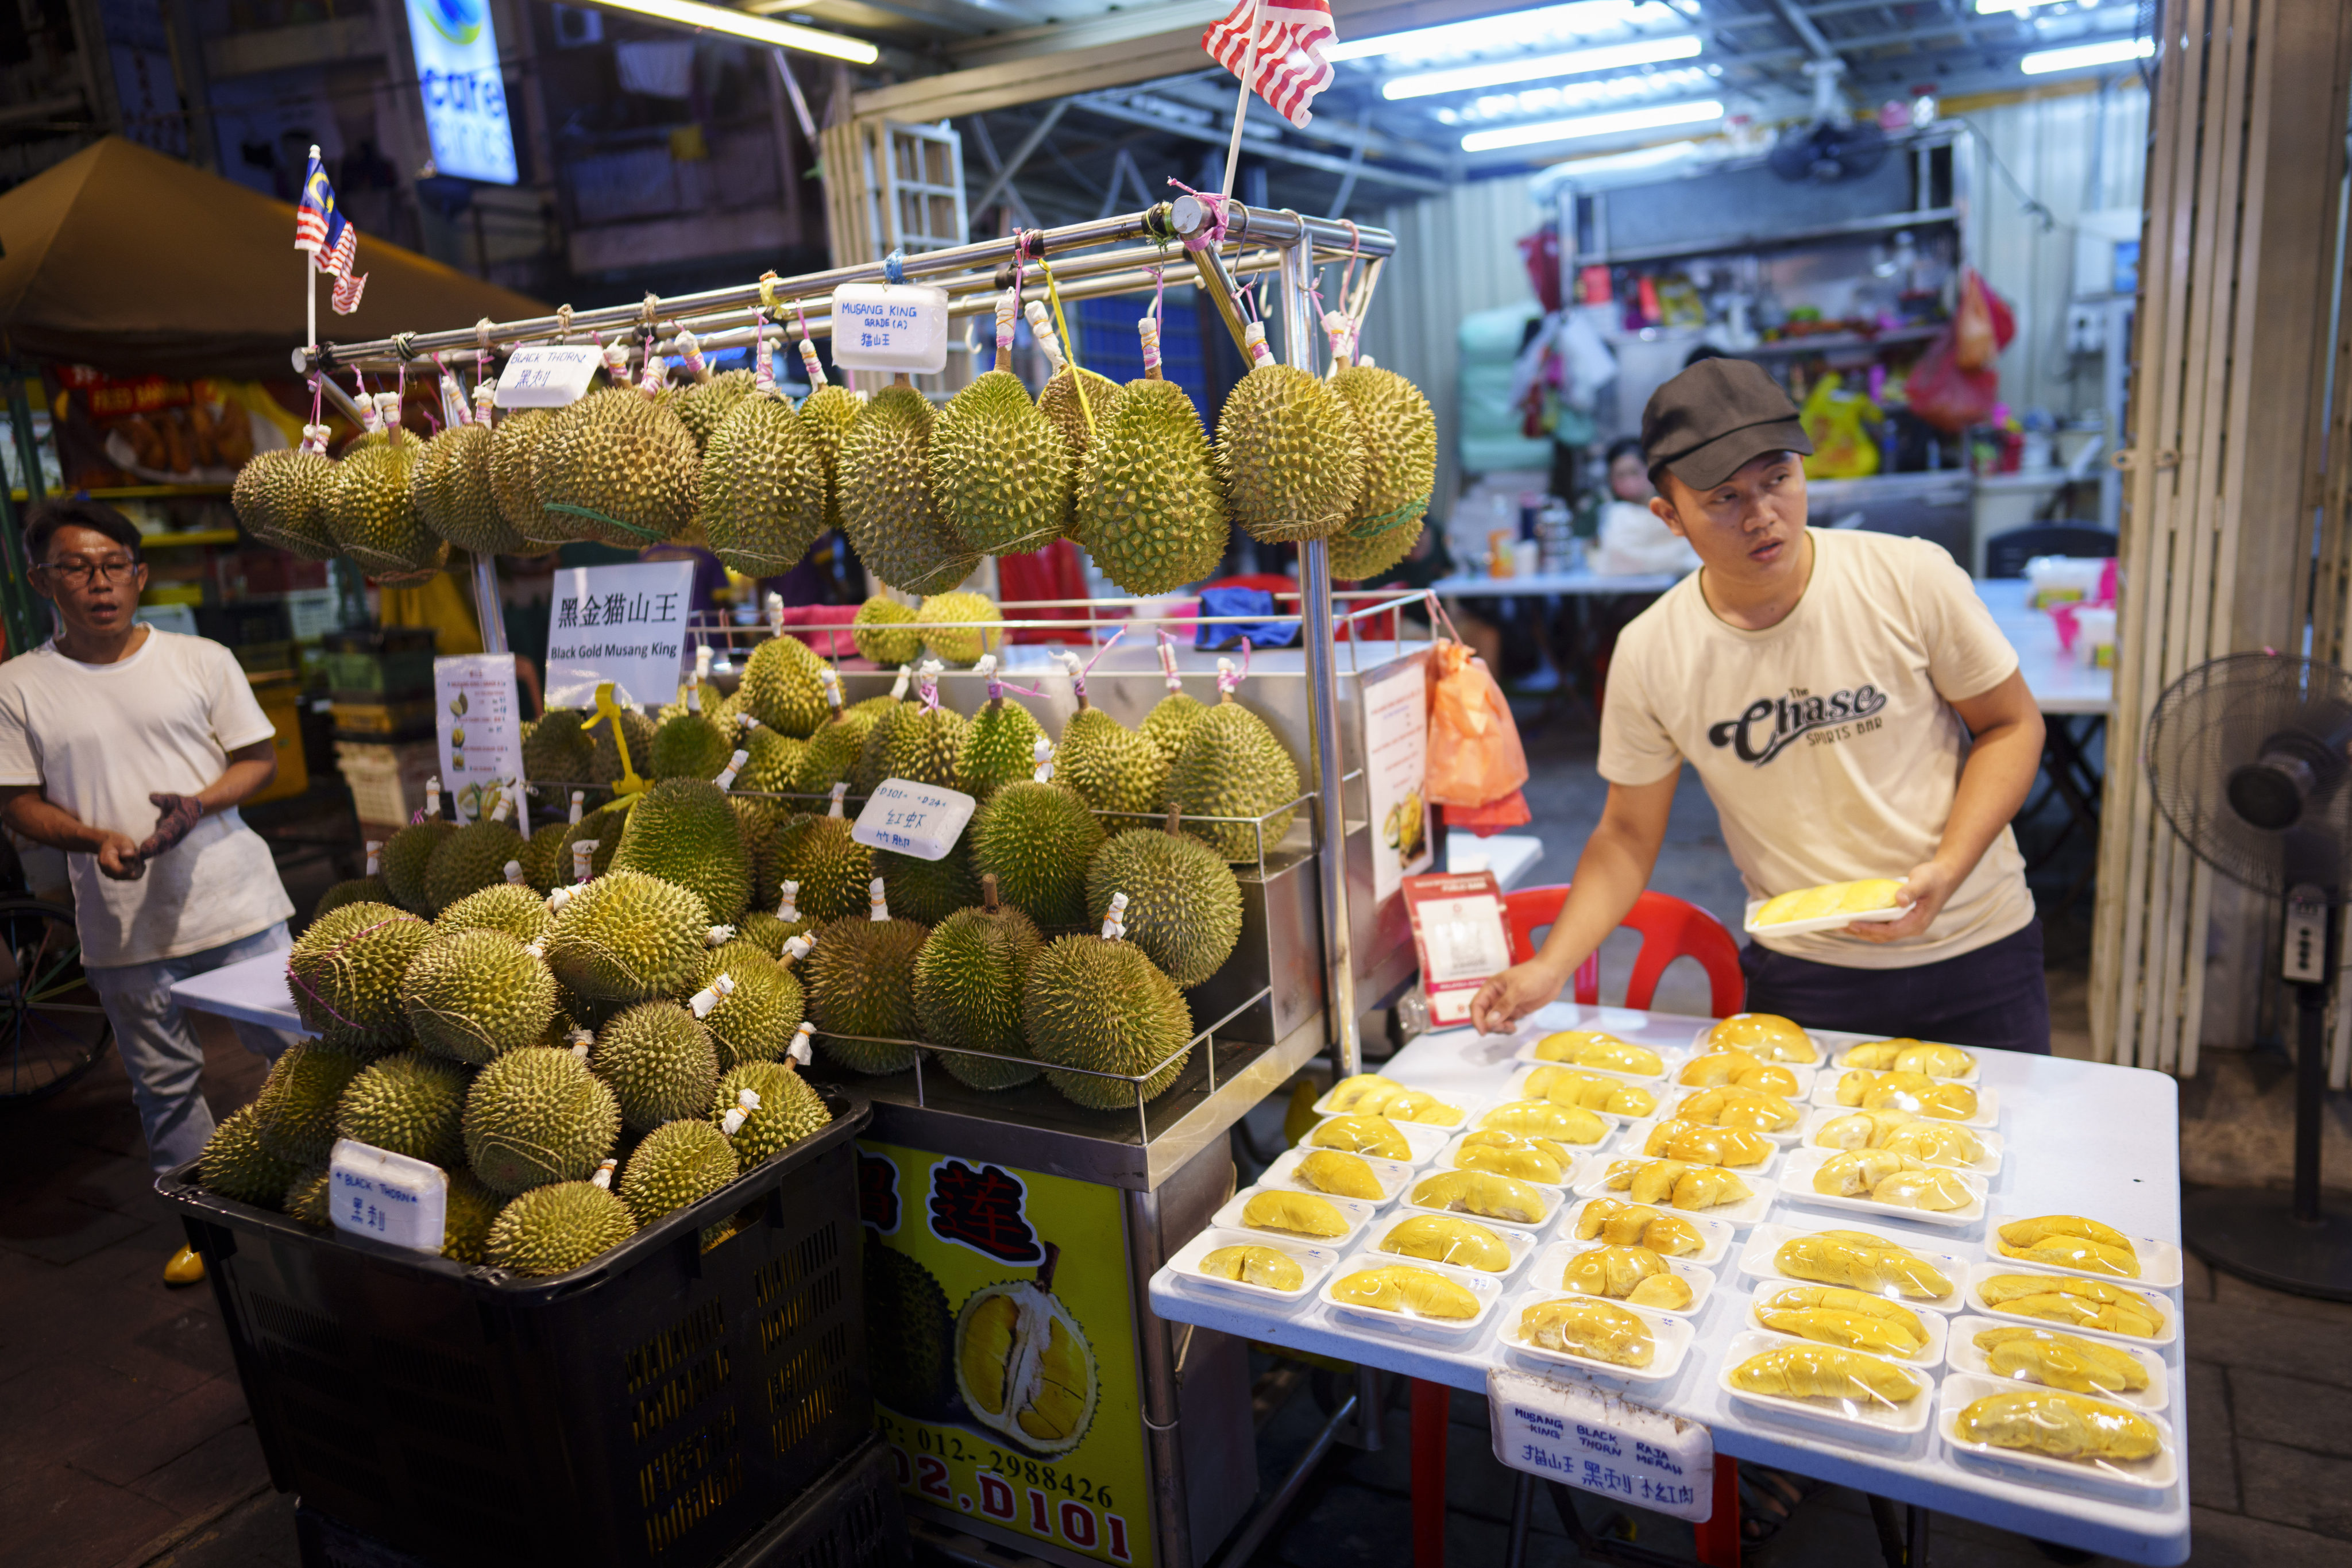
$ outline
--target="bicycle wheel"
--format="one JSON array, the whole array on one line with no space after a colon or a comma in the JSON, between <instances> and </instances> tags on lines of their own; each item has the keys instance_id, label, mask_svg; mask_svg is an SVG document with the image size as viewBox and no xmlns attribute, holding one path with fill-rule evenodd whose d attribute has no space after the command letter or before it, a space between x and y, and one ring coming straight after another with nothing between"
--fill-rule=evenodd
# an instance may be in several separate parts
<instances>
[{"instance_id":1,"label":"bicycle wheel","mask_svg":"<svg viewBox=\"0 0 2352 1568\"><path fill-rule=\"evenodd\" d=\"M72 911L68 908L26 897L0 898L0 1105L26 1102L57 1092L89 1068L110 1046L112 1029L100 999L83 973Z\"/></svg>"}]
</instances>

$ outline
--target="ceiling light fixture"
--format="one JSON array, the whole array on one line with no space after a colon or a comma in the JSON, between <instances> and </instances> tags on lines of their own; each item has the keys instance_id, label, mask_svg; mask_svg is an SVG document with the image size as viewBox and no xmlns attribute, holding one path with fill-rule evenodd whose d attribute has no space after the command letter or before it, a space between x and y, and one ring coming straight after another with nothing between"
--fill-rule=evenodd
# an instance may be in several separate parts
<instances>
[{"instance_id":1,"label":"ceiling light fixture","mask_svg":"<svg viewBox=\"0 0 2352 1568\"><path fill-rule=\"evenodd\" d=\"M1612 134L1619 132L1718 121L1725 113L1721 101L1709 100L1538 122L1473 132L1462 137L1461 147L1464 152L1476 152Z\"/></svg>"},{"instance_id":2,"label":"ceiling light fixture","mask_svg":"<svg viewBox=\"0 0 2352 1568\"><path fill-rule=\"evenodd\" d=\"M1617 153L1575 159L1550 165L1541 172L1541 177L1553 180L1586 177L1611 173L1646 169L1682 160L1696 153L1700 143L1691 139Z\"/></svg>"},{"instance_id":3,"label":"ceiling light fixture","mask_svg":"<svg viewBox=\"0 0 2352 1568\"><path fill-rule=\"evenodd\" d=\"M1686 35L1650 39L1397 77L1381 84L1382 98L1395 100L1516 82L1591 72L1691 58L1702 52L1699 37Z\"/></svg>"},{"instance_id":4,"label":"ceiling light fixture","mask_svg":"<svg viewBox=\"0 0 2352 1568\"><path fill-rule=\"evenodd\" d=\"M2153 56L2153 39L2125 37L2031 53L2023 57L2020 68L2027 76L2123 63Z\"/></svg>"},{"instance_id":5,"label":"ceiling light fixture","mask_svg":"<svg viewBox=\"0 0 2352 1568\"><path fill-rule=\"evenodd\" d=\"M1329 61L1360 59L1401 53L1435 58L1551 41L1552 37L1606 33L1647 20L1674 21L1675 14L1666 7L1639 0L1574 0L1568 4L1343 42L1325 47L1320 53Z\"/></svg>"},{"instance_id":6,"label":"ceiling light fixture","mask_svg":"<svg viewBox=\"0 0 2352 1568\"><path fill-rule=\"evenodd\" d=\"M599 8L625 13L690 28L728 34L751 41L814 54L859 65L872 65L880 58L877 47L866 41L792 23L776 21L724 5L704 4L698 0L588 0Z\"/></svg>"}]
</instances>

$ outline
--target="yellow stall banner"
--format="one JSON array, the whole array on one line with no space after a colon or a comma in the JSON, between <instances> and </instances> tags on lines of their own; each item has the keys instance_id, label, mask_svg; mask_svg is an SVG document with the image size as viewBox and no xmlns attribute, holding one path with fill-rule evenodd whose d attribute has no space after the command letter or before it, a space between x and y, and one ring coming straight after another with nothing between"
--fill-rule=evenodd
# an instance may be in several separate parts
<instances>
[{"instance_id":1,"label":"yellow stall banner","mask_svg":"<svg viewBox=\"0 0 2352 1568\"><path fill-rule=\"evenodd\" d=\"M1150 1563L1150 1513L1123 1220L1117 1189L872 1141L860 1142L860 1209L865 1222L867 1341L880 1427L898 1460L900 1489L930 1507L1111 1564Z\"/></svg>"}]
</instances>

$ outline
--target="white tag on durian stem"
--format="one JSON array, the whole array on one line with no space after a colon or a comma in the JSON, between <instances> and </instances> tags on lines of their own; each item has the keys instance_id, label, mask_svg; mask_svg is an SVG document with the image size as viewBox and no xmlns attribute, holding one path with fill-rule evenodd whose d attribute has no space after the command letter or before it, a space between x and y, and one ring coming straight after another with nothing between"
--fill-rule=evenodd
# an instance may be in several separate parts
<instances>
[{"instance_id":1,"label":"white tag on durian stem","mask_svg":"<svg viewBox=\"0 0 2352 1568\"><path fill-rule=\"evenodd\" d=\"M551 917L560 913L572 899L572 891L571 888L560 885L548 895L545 903Z\"/></svg>"},{"instance_id":2,"label":"white tag on durian stem","mask_svg":"<svg viewBox=\"0 0 2352 1568\"><path fill-rule=\"evenodd\" d=\"M591 879L593 873L593 857L602 840L575 839L572 846L573 873L576 883L585 883Z\"/></svg>"},{"instance_id":3,"label":"white tag on durian stem","mask_svg":"<svg viewBox=\"0 0 2352 1568\"><path fill-rule=\"evenodd\" d=\"M1327 335L1334 372L1348 365L1352 329L1349 319L1339 310L1326 310L1321 318L1321 324Z\"/></svg>"},{"instance_id":4,"label":"white tag on durian stem","mask_svg":"<svg viewBox=\"0 0 2352 1568\"><path fill-rule=\"evenodd\" d=\"M698 382L709 380L709 374L698 341L690 330L681 327L675 337L673 345L683 358L689 374Z\"/></svg>"},{"instance_id":5,"label":"white tag on durian stem","mask_svg":"<svg viewBox=\"0 0 2352 1568\"><path fill-rule=\"evenodd\" d=\"M441 403L445 426L454 427L467 421L467 407L463 391L453 373L444 370L439 374L436 388Z\"/></svg>"},{"instance_id":6,"label":"white tag on durian stem","mask_svg":"<svg viewBox=\"0 0 2352 1568\"><path fill-rule=\"evenodd\" d=\"M773 344L761 329L755 344L754 365L755 392L763 396L773 396L777 394L773 365Z\"/></svg>"},{"instance_id":7,"label":"white tag on durian stem","mask_svg":"<svg viewBox=\"0 0 2352 1568\"><path fill-rule=\"evenodd\" d=\"M1046 306L1043 300L1031 300L1024 305L1024 313L1040 349L1046 356L1053 373L1057 374L1067 367L1066 358Z\"/></svg>"},{"instance_id":8,"label":"white tag on durian stem","mask_svg":"<svg viewBox=\"0 0 2352 1568\"><path fill-rule=\"evenodd\" d=\"M912 667L902 663L898 669L898 675L890 692L892 701L903 701L912 680Z\"/></svg>"},{"instance_id":9,"label":"white tag on durian stem","mask_svg":"<svg viewBox=\"0 0 2352 1568\"><path fill-rule=\"evenodd\" d=\"M543 960L545 955L545 938L541 937L526 945L525 951L535 958Z\"/></svg>"},{"instance_id":10,"label":"white tag on durian stem","mask_svg":"<svg viewBox=\"0 0 2352 1568\"><path fill-rule=\"evenodd\" d=\"M708 945L715 949L734 939L736 928L730 924L713 924L707 929L706 941Z\"/></svg>"},{"instance_id":11,"label":"white tag on durian stem","mask_svg":"<svg viewBox=\"0 0 2352 1568\"><path fill-rule=\"evenodd\" d=\"M374 399L383 428L388 432L397 432L402 426L402 400L398 393L383 392L374 395Z\"/></svg>"},{"instance_id":12,"label":"white tag on durian stem","mask_svg":"<svg viewBox=\"0 0 2352 1568\"><path fill-rule=\"evenodd\" d=\"M1102 939L1106 941L1116 940L1124 936L1125 929L1121 917L1129 902L1129 896L1121 892L1115 892L1108 906L1100 933Z\"/></svg>"},{"instance_id":13,"label":"white tag on durian stem","mask_svg":"<svg viewBox=\"0 0 2352 1568\"><path fill-rule=\"evenodd\" d=\"M869 920L879 923L890 920L887 900L885 884L881 878L871 879L869 889Z\"/></svg>"},{"instance_id":14,"label":"white tag on durian stem","mask_svg":"<svg viewBox=\"0 0 2352 1568\"><path fill-rule=\"evenodd\" d=\"M800 919L796 906L796 901L799 884L797 880L786 879L782 885L780 902L775 915L780 922L789 924L796 922Z\"/></svg>"},{"instance_id":15,"label":"white tag on durian stem","mask_svg":"<svg viewBox=\"0 0 2352 1568\"><path fill-rule=\"evenodd\" d=\"M996 668L997 659L993 653L983 653L972 668L972 673L986 679L993 677Z\"/></svg>"},{"instance_id":16,"label":"white tag on durian stem","mask_svg":"<svg viewBox=\"0 0 2352 1568\"><path fill-rule=\"evenodd\" d=\"M814 946L814 939L805 933L788 938L780 955L780 962L787 963L794 963L805 958Z\"/></svg>"},{"instance_id":17,"label":"white tag on durian stem","mask_svg":"<svg viewBox=\"0 0 2352 1568\"><path fill-rule=\"evenodd\" d=\"M694 994L688 1002L689 1010L697 1020L705 1020L720 1001L732 994L736 986L730 974L721 972L709 985Z\"/></svg>"},{"instance_id":18,"label":"white tag on durian stem","mask_svg":"<svg viewBox=\"0 0 2352 1568\"><path fill-rule=\"evenodd\" d=\"M383 841L370 840L364 844L365 857L364 876L375 877L380 875L380 863L381 852L383 847Z\"/></svg>"},{"instance_id":19,"label":"white tag on durian stem","mask_svg":"<svg viewBox=\"0 0 2352 1568\"><path fill-rule=\"evenodd\" d=\"M598 1169L589 1179L592 1184L607 1190L611 1187L614 1172L617 1167L617 1160L607 1158L600 1163Z\"/></svg>"},{"instance_id":20,"label":"white tag on durian stem","mask_svg":"<svg viewBox=\"0 0 2352 1568\"><path fill-rule=\"evenodd\" d=\"M325 425L308 425L303 427L305 438L304 449L322 456L331 434L331 427Z\"/></svg>"},{"instance_id":21,"label":"white tag on durian stem","mask_svg":"<svg viewBox=\"0 0 2352 1568\"><path fill-rule=\"evenodd\" d=\"M1042 736L1033 743L1033 780L1041 784L1050 783L1054 770L1051 759L1054 748L1051 742Z\"/></svg>"},{"instance_id":22,"label":"white tag on durian stem","mask_svg":"<svg viewBox=\"0 0 2352 1568\"><path fill-rule=\"evenodd\" d=\"M663 390L667 378L667 367L663 356L656 350L647 349L639 380L639 390L649 397L656 395Z\"/></svg>"},{"instance_id":23,"label":"white tag on durian stem","mask_svg":"<svg viewBox=\"0 0 2352 1568\"><path fill-rule=\"evenodd\" d=\"M574 790L570 793L570 803L569 826L577 826L583 818L584 812L584 791Z\"/></svg>"},{"instance_id":24,"label":"white tag on durian stem","mask_svg":"<svg viewBox=\"0 0 2352 1568\"><path fill-rule=\"evenodd\" d=\"M438 775L433 775L427 780L425 814L427 817L437 817L441 816L441 786Z\"/></svg>"},{"instance_id":25,"label":"white tag on durian stem","mask_svg":"<svg viewBox=\"0 0 2352 1568\"><path fill-rule=\"evenodd\" d=\"M1364 368L1376 368L1375 362L1370 354L1360 353L1356 357L1356 363Z\"/></svg>"},{"instance_id":26,"label":"white tag on durian stem","mask_svg":"<svg viewBox=\"0 0 2352 1568\"><path fill-rule=\"evenodd\" d=\"M738 1133L751 1113L761 1109L761 1099L756 1090L747 1088L739 1089L736 1104L722 1116L720 1122L724 1134L731 1139Z\"/></svg>"},{"instance_id":27,"label":"white tag on durian stem","mask_svg":"<svg viewBox=\"0 0 2352 1568\"><path fill-rule=\"evenodd\" d=\"M509 859L501 869L507 884L520 885L524 882L523 869L519 859Z\"/></svg>"},{"instance_id":28,"label":"white tag on durian stem","mask_svg":"<svg viewBox=\"0 0 2352 1568\"><path fill-rule=\"evenodd\" d=\"M1154 380L1162 379L1161 368L1160 325L1157 319L1148 314L1139 320L1138 326L1146 378Z\"/></svg>"},{"instance_id":29,"label":"white tag on durian stem","mask_svg":"<svg viewBox=\"0 0 2352 1568\"><path fill-rule=\"evenodd\" d=\"M803 335L798 345L805 372L813 390L829 384L824 367L813 341Z\"/></svg>"},{"instance_id":30,"label":"white tag on durian stem","mask_svg":"<svg viewBox=\"0 0 2352 1568\"><path fill-rule=\"evenodd\" d=\"M511 803L502 796L494 806L490 815L490 820L502 823L506 822L511 812Z\"/></svg>"},{"instance_id":31,"label":"white tag on durian stem","mask_svg":"<svg viewBox=\"0 0 2352 1568\"><path fill-rule=\"evenodd\" d=\"M813 1060L812 1042L814 1034L814 1024L804 1020L797 1029L793 1040L784 1054L796 1064L804 1067Z\"/></svg>"},{"instance_id":32,"label":"white tag on durian stem","mask_svg":"<svg viewBox=\"0 0 2352 1568\"><path fill-rule=\"evenodd\" d=\"M629 353L625 342L616 341L603 347L601 353L609 374L615 383L625 381Z\"/></svg>"},{"instance_id":33,"label":"white tag on durian stem","mask_svg":"<svg viewBox=\"0 0 2352 1568\"><path fill-rule=\"evenodd\" d=\"M709 644L704 643L697 647L693 674L697 684L709 679L715 655L715 651Z\"/></svg>"},{"instance_id":34,"label":"white tag on durian stem","mask_svg":"<svg viewBox=\"0 0 2352 1568\"><path fill-rule=\"evenodd\" d=\"M1167 688L1171 694L1181 691L1181 681L1178 672L1176 657L1172 644L1163 639L1157 646Z\"/></svg>"},{"instance_id":35,"label":"white tag on durian stem","mask_svg":"<svg viewBox=\"0 0 2352 1568\"><path fill-rule=\"evenodd\" d=\"M767 595L764 605L770 626L772 637L780 637L784 635L783 610L784 606L779 592L771 591Z\"/></svg>"},{"instance_id":36,"label":"white tag on durian stem","mask_svg":"<svg viewBox=\"0 0 2352 1568\"><path fill-rule=\"evenodd\" d=\"M1015 337L1019 309L1017 290L1008 289L999 296L995 305L996 362L992 368L1010 371L1009 361Z\"/></svg>"},{"instance_id":37,"label":"white tag on durian stem","mask_svg":"<svg viewBox=\"0 0 2352 1568\"><path fill-rule=\"evenodd\" d=\"M849 787L845 782L837 782L831 788L831 804L828 815L833 817L839 818L845 816L844 805L845 798Z\"/></svg>"},{"instance_id":38,"label":"white tag on durian stem","mask_svg":"<svg viewBox=\"0 0 2352 1568\"><path fill-rule=\"evenodd\" d=\"M363 395L358 401L362 423L364 430L369 433L381 433L384 428L379 407L373 397Z\"/></svg>"},{"instance_id":39,"label":"white tag on durian stem","mask_svg":"<svg viewBox=\"0 0 2352 1568\"><path fill-rule=\"evenodd\" d=\"M472 394L474 422L485 425L491 423L496 394L496 381L486 378L477 383Z\"/></svg>"},{"instance_id":40,"label":"white tag on durian stem","mask_svg":"<svg viewBox=\"0 0 2352 1568\"><path fill-rule=\"evenodd\" d=\"M730 791L737 776L749 761L748 752L740 748L731 752L728 764L713 780L722 793Z\"/></svg>"},{"instance_id":41,"label":"white tag on durian stem","mask_svg":"<svg viewBox=\"0 0 2352 1568\"><path fill-rule=\"evenodd\" d=\"M838 671L829 664L820 665L819 677L825 700L829 708L837 713L843 706Z\"/></svg>"},{"instance_id":42,"label":"white tag on durian stem","mask_svg":"<svg viewBox=\"0 0 2352 1568\"><path fill-rule=\"evenodd\" d=\"M1266 365L1274 363L1273 355L1266 343L1265 328L1262 322L1252 321L1245 324L1244 346L1254 365Z\"/></svg>"}]
</instances>

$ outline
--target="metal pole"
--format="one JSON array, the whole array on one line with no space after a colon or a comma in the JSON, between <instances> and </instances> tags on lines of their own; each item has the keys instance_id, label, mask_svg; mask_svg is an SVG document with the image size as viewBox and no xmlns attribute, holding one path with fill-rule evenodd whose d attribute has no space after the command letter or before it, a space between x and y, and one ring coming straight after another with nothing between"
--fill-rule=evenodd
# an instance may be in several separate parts
<instances>
[{"instance_id":1,"label":"metal pole","mask_svg":"<svg viewBox=\"0 0 2352 1568\"><path fill-rule=\"evenodd\" d=\"M4 478L0 478L0 614L5 616L8 655L28 651L46 640L41 615L34 595L17 514ZM18 363L0 362L0 374L6 378L5 404L12 428L11 432L26 478L26 502L35 504L46 498L37 447L31 427L31 408L23 390L25 368Z\"/></svg>"},{"instance_id":2,"label":"metal pole","mask_svg":"<svg viewBox=\"0 0 2352 1568\"><path fill-rule=\"evenodd\" d=\"M1328 543L1318 539L1302 544L1298 552L1314 773L1323 830L1318 869L1322 900L1327 987L1327 1029L1339 1077L1353 1076L1361 1070L1361 1047L1357 1016L1346 871L1347 838L1335 660L1336 652ZM1313 239L1302 227L1294 248L1286 250L1283 279L1284 353L1289 364L1314 374L1318 364L1308 289L1313 265Z\"/></svg>"},{"instance_id":3,"label":"metal pole","mask_svg":"<svg viewBox=\"0 0 2352 1568\"><path fill-rule=\"evenodd\" d=\"M493 555L477 552L472 554L476 614L485 653L506 654L510 650L504 629L499 585Z\"/></svg>"}]
</instances>

